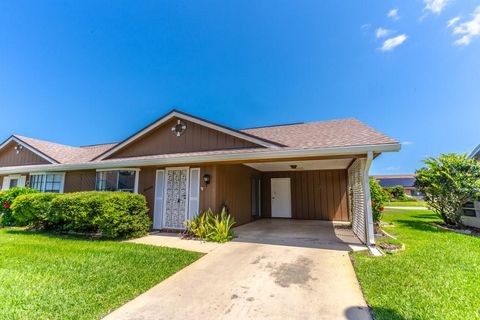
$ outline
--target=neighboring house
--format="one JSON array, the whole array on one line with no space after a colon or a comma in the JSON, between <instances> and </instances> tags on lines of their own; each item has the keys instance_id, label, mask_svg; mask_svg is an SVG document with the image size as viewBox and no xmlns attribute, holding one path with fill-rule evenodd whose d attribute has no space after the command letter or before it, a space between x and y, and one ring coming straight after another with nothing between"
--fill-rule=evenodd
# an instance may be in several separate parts
<instances>
[{"instance_id":1,"label":"neighboring house","mask_svg":"<svg viewBox=\"0 0 480 320\"><path fill-rule=\"evenodd\" d=\"M464 205L463 210L463 215L462 220L464 224L473 227L480 228L480 201L470 201ZM478 145L472 152L468 157L480 161L480 145Z\"/></svg>"},{"instance_id":2,"label":"neighboring house","mask_svg":"<svg viewBox=\"0 0 480 320\"><path fill-rule=\"evenodd\" d=\"M75 147L14 135L0 145L0 179L3 190L18 186L26 186L47 192L68 192L92 190L117 190L145 194L153 221L153 229L184 229L184 222L208 208L218 211L225 205L240 225L260 217L351 221L353 230L364 243L374 243L368 179L368 173L372 160L383 152L400 151L400 145L397 141L369 127L355 119L351 119L283 125L237 130L174 110L119 143L79 147Z\"/></svg>"},{"instance_id":3,"label":"neighboring house","mask_svg":"<svg viewBox=\"0 0 480 320\"><path fill-rule=\"evenodd\" d=\"M415 184L416 176L412 174L413 175L392 175L372 176L377 180L378 180L380 185L384 188L398 186L398 185L403 186L407 195L412 197L419 198L419 199L423 198L423 194L415 188Z\"/></svg>"}]
</instances>

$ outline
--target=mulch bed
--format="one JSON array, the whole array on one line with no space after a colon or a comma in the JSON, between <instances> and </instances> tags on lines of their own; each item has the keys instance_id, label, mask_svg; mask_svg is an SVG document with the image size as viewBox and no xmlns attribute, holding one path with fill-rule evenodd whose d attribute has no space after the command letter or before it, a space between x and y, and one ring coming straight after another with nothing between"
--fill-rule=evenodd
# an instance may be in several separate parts
<instances>
[{"instance_id":1,"label":"mulch bed","mask_svg":"<svg viewBox=\"0 0 480 320\"><path fill-rule=\"evenodd\" d=\"M436 223L432 222L431 224L445 231L448 231L466 235L470 235L476 237L480 237L480 229L472 227L467 227L463 226L463 227L448 225L444 223Z\"/></svg>"}]
</instances>

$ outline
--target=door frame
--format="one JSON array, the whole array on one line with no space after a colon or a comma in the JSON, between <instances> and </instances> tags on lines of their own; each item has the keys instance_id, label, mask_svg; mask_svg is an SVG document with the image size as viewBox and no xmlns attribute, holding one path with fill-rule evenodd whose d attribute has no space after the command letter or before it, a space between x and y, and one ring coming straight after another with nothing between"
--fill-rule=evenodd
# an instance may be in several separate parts
<instances>
[{"instance_id":1,"label":"door frame","mask_svg":"<svg viewBox=\"0 0 480 320\"><path fill-rule=\"evenodd\" d=\"M183 170L187 171L186 172L186 196L185 213L184 211L185 222L188 218L189 196L189 190L190 186L189 182L190 174L190 167L186 166L182 166L184 167L167 167L165 168L164 183L164 197L163 201L164 201L162 216L162 228L165 228L175 230L183 230L186 228L182 227L167 227L165 223L167 206L167 192L168 190L167 185L167 181L168 171Z\"/></svg>"},{"instance_id":2,"label":"door frame","mask_svg":"<svg viewBox=\"0 0 480 320\"><path fill-rule=\"evenodd\" d=\"M289 177L276 177L274 178L270 178L270 202L271 218L282 218L291 219L292 217L292 203L291 182L291 178ZM287 183L288 189L288 195L289 193L288 202L289 216L274 216L273 203L273 186L272 181L275 180L288 180L288 185Z\"/></svg>"}]
</instances>

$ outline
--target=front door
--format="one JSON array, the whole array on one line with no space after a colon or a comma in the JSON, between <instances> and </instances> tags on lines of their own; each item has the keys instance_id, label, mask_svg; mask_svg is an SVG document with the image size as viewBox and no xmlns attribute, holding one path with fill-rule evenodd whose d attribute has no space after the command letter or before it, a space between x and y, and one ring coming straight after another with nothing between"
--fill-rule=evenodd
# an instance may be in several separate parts
<instances>
[{"instance_id":1,"label":"front door","mask_svg":"<svg viewBox=\"0 0 480 320\"><path fill-rule=\"evenodd\" d=\"M290 178L271 178L271 214L272 218L291 218L291 193Z\"/></svg>"},{"instance_id":2,"label":"front door","mask_svg":"<svg viewBox=\"0 0 480 320\"><path fill-rule=\"evenodd\" d=\"M184 168L166 168L165 187L165 194L164 199L165 203L164 208L163 223L163 227L169 229L184 229L184 223L187 219L188 201L189 170L188 167Z\"/></svg>"}]
</instances>

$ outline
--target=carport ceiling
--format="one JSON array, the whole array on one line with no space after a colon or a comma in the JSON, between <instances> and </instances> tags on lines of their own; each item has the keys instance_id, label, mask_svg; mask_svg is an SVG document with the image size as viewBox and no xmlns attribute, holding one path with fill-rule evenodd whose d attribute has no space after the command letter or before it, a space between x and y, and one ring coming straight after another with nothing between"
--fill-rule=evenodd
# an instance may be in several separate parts
<instances>
[{"instance_id":1,"label":"carport ceiling","mask_svg":"<svg viewBox=\"0 0 480 320\"><path fill-rule=\"evenodd\" d=\"M291 171L314 170L325 170L342 169L346 169L353 159L347 158L345 159L339 159L317 160L296 161L274 162L252 163L244 163L248 166L260 171Z\"/></svg>"}]
</instances>

